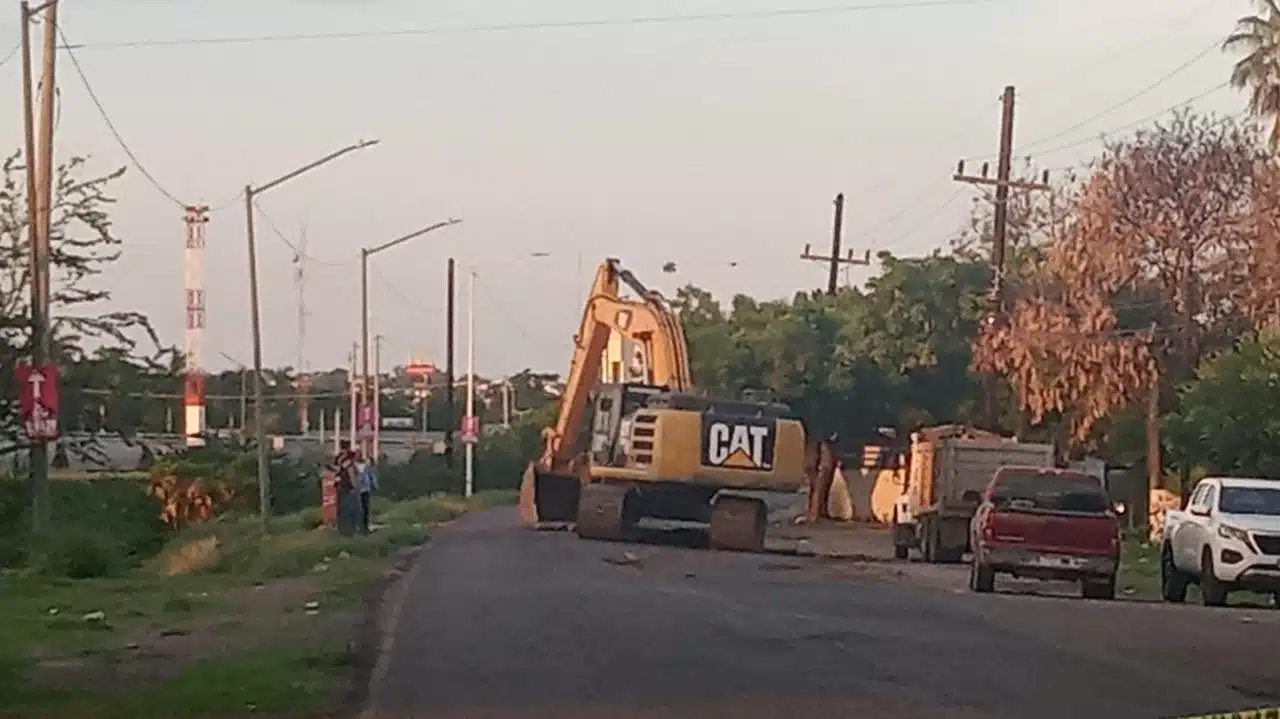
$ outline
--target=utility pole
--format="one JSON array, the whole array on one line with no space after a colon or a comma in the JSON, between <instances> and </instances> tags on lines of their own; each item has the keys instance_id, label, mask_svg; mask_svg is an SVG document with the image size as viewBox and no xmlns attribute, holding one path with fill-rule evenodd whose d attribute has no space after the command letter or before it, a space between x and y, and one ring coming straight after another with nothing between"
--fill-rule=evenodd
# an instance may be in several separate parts
<instances>
[{"instance_id":1,"label":"utility pole","mask_svg":"<svg viewBox=\"0 0 1280 719\"><path fill-rule=\"evenodd\" d=\"M380 456L380 427L381 423L380 404L380 389L381 347L384 335L379 334L374 337L374 364L372 382L372 404L375 421L373 429L372 452L368 460L376 464Z\"/></svg>"},{"instance_id":2,"label":"utility pole","mask_svg":"<svg viewBox=\"0 0 1280 719\"><path fill-rule=\"evenodd\" d=\"M42 366L51 358L49 329L50 299L50 255L53 165L54 112L56 85L55 65L57 40L57 0L51 0L33 10L25 0L20 7L23 99L29 234L31 246L31 359L34 366ZM48 478L49 460L47 442L37 441L30 448L33 535L38 539L46 530L50 509ZM30 26L33 16L44 11L44 31L40 101L41 109L37 148L33 100Z\"/></svg>"},{"instance_id":3,"label":"utility pole","mask_svg":"<svg viewBox=\"0 0 1280 719\"><path fill-rule=\"evenodd\" d=\"M359 382L358 376L356 370L356 359L358 352L358 347L359 343L353 342L351 352L349 356L349 375L350 403L349 414L350 418L349 429L349 438L353 448L356 443L357 401L357 393Z\"/></svg>"},{"instance_id":4,"label":"utility pole","mask_svg":"<svg viewBox=\"0 0 1280 719\"><path fill-rule=\"evenodd\" d=\"M306 324L307 316L305 290L307 251L307 227L305 219L300 228L299 241L299 250L295 257L295 278L297 286L298 300L297 329L297 390L301 397L299 401L299 425L303 437L309 436L310 424L308 396L311 388L311 378L306 365L305 352Z\"/></svg>"},{"instance_id":5,"label":"utility pole","mask_svg":"<svg viewBox=\"0 0 1280 719\"><path fill-rule=\"evenodd\" d=\"M980 176L965 175L965 161L959 161L953 180L969 184L995 187L995 201L991 255L992 283L988 296L988 308L987 325L993 325L1003 320L1006 311L1005 282L1005 266L1008 238L1008 201L1010 188L1038 191L1050 190L1047 170L1040 182L1011 180L1015 107L1015 86L1006 86L1003 93L999 151L996 178L988 178L989 166L984 162ZM987 422L990 429L996 429L998 424L997 384L995 375L989 374L984 378Z\"/></svg>"},{"instance_id":6,"label":"utility pole","mask_svg":"<svg viewBox=\"0 0 1280 719\"><path fill-rule=\"evenodd\" d=\"M814 255L811 251L811 245L806 244L800 259L829 263L828 294L834 296L838 290L840 266L860 265L865 266L870 264L870 250L866 251L862 259L854 258L852 250L848 250L845 257L841 257L843 226L844 194L837 195L834 201L834 212L831 254L827 256Z\"/></svg>"},{"instance_id":7,"label":"utility pole","mask_svg":"<svg viewBox=\"0 0 1280 719\"><path fill-rule=\"evenodd\" d=\"M448 259L447 270L446 329L446 403L445 440L446 464L450 469L454 466L453 459L455 424L456 424L455 391L454 387L455 379L455 281L456 261L452 257Z\"/></svg>"},{"instance_id":8,"label":"utility pole","mask_svg":"<svg viewBox=\"0 0 1280 719\"><path fill-rule=\"evenodd\" d=\"M475 286L476 274L473 268L468 274L468 332L466 400L466 415L469 428L475 426L475 365ZM475 445L478 438L468 434L465 439L465 497L472 497L474 482L474 463Z\"/></svg>"}]
</instances>

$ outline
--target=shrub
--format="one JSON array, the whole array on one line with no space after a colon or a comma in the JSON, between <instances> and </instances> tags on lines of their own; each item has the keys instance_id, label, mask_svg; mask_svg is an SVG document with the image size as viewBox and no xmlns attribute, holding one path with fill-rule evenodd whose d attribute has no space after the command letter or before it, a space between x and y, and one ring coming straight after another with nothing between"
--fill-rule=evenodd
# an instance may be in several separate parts
<instances>
[{"instance_id":1,"label":"shrub","mask_svg":"<svg viewBox=\"0 0 1280 719\"><path fill-rule=\"evenodd\" d=\"M64 526L47 538L40 553L31 563L34 569L42 574L73 579L92 579L112 576L127 570L131 564L127 551L116 537L100 529L88 527Z\"/></svg>"}]
</instances>

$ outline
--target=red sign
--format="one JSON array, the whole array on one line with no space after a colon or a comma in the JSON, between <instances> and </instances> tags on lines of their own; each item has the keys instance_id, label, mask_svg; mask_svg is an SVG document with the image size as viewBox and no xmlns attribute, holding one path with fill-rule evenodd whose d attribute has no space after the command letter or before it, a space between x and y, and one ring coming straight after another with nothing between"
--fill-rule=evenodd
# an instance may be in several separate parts
<instances>
[{"instance_id":1,"label":"red sign","mask_svg":"<svg viewBox=\"0 0 1280 719\"><path fill-rule=\"evenodd\" d=\"M411 362L405 368L405 374L411 378L420 379L426 379L433 375L436 371L434 364L429 363Z\"/></svg>"},{"instance_id":2,"label":"red sign","mask_svg":"<svg viewBox=\"0 0 1280 719\"><path fill-rule=\"evenodd\" d=\"M38 441L47 441L56 440L59 436L59 427L58 416L59 412L58 369L55 365L39 365L22 364L17 366L15 372L19 395L20 419L25 434L28 439Z\"/></svg>"},{"instance_id":3,"label":"red sign","mask_svg":"<svg viewBox=\"0 0 1280 719\"><path fill-rule=\"evenodd\" d=\"M362 405L358 408L357 415L357 433L360 438L365 439L372 439L375 433L376 419L373 405L367 403Z\"/></svg>"},{"instance_id":4,"label":"red sign","mask_svg":"<svg viewBox=\"0 0 1280 719\"><path fill-rule=\"evenodd\" d=\"M478 416L469 416L463 418L463 424L461 432L463 442L470 443L477 442L480 434L480 424Z\"/></svg>"}]
</instances>

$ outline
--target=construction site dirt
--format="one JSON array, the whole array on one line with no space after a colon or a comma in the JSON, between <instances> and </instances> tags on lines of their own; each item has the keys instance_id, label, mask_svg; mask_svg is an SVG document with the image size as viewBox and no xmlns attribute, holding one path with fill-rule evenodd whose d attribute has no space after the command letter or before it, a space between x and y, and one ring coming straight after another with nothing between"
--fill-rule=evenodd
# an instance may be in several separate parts
<instances>
[{"instance_id":1,"label":"construction site dirt","mask_svg":"<svg viewBox=\"0 0 1280 719\"><path fill-rule=\"evenodd\" d=\"M964 566L894 563L885 529L775 526L766 553L719 552L688 548L693 532L627 544L579 540L570 533L521 530L514 510L503 509L470 516L439 532L405 580L401 599L388 611L383 655L371 689L366 719L432 718L723 717L746 719L803 715L903 717L987 717L1176 716L1280 704L1280 669L1271 661L1280 612L1269 610L1210 611L1200 607L967 592Z\"/></svg>"}]
</instances>

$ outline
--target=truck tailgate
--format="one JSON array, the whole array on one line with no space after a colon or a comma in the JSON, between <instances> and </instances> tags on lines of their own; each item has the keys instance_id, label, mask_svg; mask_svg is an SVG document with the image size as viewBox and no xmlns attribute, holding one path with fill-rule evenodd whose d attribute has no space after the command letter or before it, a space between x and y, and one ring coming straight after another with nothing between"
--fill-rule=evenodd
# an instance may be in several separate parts
<instances>
[{"instance_id":1,"label":"truck tailgate","mask_svg":"<svg viewBox=\"0 0 1280 719\"><path fill-rule=\"evenodd\" d=\"M990 540L999 544L1012 545L1029 551L1080 556L1107 556L1116 552L1117 523L1112 516L1104 514L1061 512L1034 510L1003 509L990 514Z\"/></svg>"}]
</instances>

